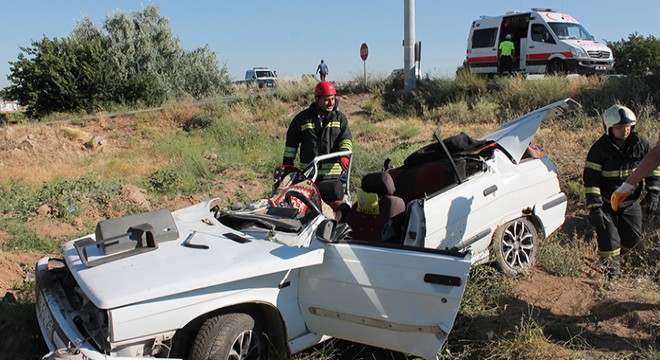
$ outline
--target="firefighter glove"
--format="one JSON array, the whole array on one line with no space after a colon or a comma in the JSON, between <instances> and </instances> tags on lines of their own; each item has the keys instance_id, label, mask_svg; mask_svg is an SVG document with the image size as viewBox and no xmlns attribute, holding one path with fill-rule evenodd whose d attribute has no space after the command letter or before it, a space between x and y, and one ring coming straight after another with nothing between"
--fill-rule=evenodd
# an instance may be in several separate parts
<instances>
[{"instance_id":1,"label":"firefighter glove","mask_svg":"<svg viewBox=\"0 0 660 360\"><path fill-rule=\"evenodd\" d=\"M599 208L594 208L590 210L590 214L588 216L588 221L597 229L605 229L606 227L605 220L605 216L606 216L602 209L603 208L597 207Z\"/></svg>"},{"instance_id":2,"label":"firefighter glove","mask_svg":"<svg viewBox=\"0 0 660 360\"><path fill-rule=\"evenodd\" d=\"M656 191L649 191L644 198L641 203L642 209L646 214L653 214L657 211L659 193Z\"/></svg>"},{"instance_id":3,"label":"firefighter glove","mask_svg":"<svg viewBox=\"0 0 660 360\"><path fill-rule=\"evenodd\" d=\"M339 161L340 165L343 170L348 170L349 164L349 158L347 157L340 157Z\"/></svg>"},{"instance_id":4,"label":"firefighter glove","mask_svg":"<svg viewBox=\"0 0 660 360\"><path fill-rule=\"evenodd\" d=\"M630 194L635 188L635 186L625 182L619 186L612 195L610 201L611 199L611 206L614 211L618 211L620 205Z\"/></svg>"}]
</instances>

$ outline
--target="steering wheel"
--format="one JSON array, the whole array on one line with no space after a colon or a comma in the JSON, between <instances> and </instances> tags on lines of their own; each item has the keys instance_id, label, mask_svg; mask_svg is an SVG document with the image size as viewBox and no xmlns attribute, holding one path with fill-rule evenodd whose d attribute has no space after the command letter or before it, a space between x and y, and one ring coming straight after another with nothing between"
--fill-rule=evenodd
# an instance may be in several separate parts
<instances>
[{"instance_id":1,"label":"steering wheel","mask_svg":"<svg viewBox=\"0 0 660 360\"><path fill-rule=\"evenodd\" d=\"M284 200L290 204L291 204L291 197L294 197L298 199L302 202L308 207L307 211L312 210L314 217L322 214L322 212L317 205L312 202L309 198L305 196L300 192L296 190L288 190L284 196ZM306 218L310 214L304 214Z\"/></svg>"}]
</instances>

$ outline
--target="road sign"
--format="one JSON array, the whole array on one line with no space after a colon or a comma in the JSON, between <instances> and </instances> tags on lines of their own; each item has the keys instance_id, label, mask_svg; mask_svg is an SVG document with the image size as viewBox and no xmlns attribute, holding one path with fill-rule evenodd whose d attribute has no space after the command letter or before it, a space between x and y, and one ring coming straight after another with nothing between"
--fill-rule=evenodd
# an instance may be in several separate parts
<instances>
[{"instance_id":1,"label":"road sign","mask_svg":"<svg viewBox=\"0 0 660 360\"><path fill-rule=\"evenodd\" d=\"M360 56L363 61L366 61L368 56L368 47L366 43L362 43L361 47L360 48Z\"/></svg>"}]
</instances>

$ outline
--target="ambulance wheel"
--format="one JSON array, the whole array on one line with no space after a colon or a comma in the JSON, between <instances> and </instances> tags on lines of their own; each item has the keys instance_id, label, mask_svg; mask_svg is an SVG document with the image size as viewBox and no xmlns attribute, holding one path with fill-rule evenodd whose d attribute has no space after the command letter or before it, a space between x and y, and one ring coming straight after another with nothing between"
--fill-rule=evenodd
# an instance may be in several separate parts
<instances>
[{"instance_id":1,"label":"ambulance wheel","mask_svg":"<svg viewBox=\"0 0 660 360\"><path fill-rule=\"evenodd\" d=\"M557 59L553 59L547 66L547 73L553 75L560 75L566 73L567 69L565 63L561 60Z\"/></svg>"}]
</instances>

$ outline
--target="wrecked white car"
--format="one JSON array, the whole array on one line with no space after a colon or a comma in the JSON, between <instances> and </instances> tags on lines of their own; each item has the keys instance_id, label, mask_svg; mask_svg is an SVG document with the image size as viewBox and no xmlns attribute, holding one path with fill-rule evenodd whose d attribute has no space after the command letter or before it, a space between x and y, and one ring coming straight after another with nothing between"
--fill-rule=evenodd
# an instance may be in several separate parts
<instances>
[{"instance_id":1,"label":"wrecked white car","mask_svg":"<svg viewBox=\"0 0 660 360\"><path fill-rule=\"evenodd\" d=\"M363 190L378 194L379 213L360 214L357 204L338 219L328 218L315 198L293 187L281 196L282 202L264 208L224 211L212 200L172 212L166 209L99 222L94 234L65 243L62 259L42 258L36 265L37 315L42 334L51 352L49 359L135 359L139 358L234 359L263 359L270 355L288 356L334 337L433 359L450 333L463 294L471 264L488 260L492 239L502 263L514 271L530 266L538 244L537 230L549 235L563 223L567 199L559 189L555 166L547 159L520 160L540 121L568 111L579 105L566 99L503 125L498 131L459 151L450 151L443 142L419 152L405 166L365 176ZM452 167L442 167L443 178L429 176L442 160ZM448 182L434 188L423 185L435 179ZM405 204L403 214L395 211L402 200ZM436 146L448 151L438 159Z\"/></svg>"},{"instance_id":2,"label":"wrecked white car","mask_svg":"<svg viewBox=\"0 0 660 360\"><path fill-rule=\"evenodd\" d=\"M407 157L402 166L367 175L362 180L362 190L377 194L379 201L386 200L384 204L379 203L377 213L384 214L390 223L385 229L370 226L372 215L356 213L347 221L353 230L352 236L356 238L378 238L382 241L401 243L408 246L471 252L473 263L478 264L495 260L504 273L513 276L520 275L534 266L539 247L539 240L552 234L564 223L568 199L560 188L556 167L550 159L542 156L531 142L542 121L570 113L579 108L579 104L571 99L565 99L505 123L495 132L476 140L462 134L426 146Z\"/></svg>"}]
</instances>

